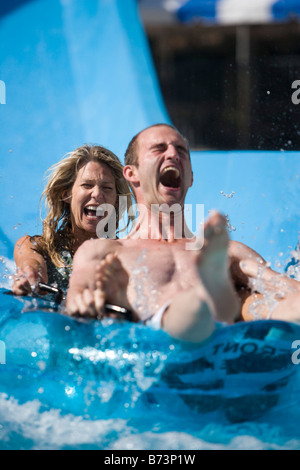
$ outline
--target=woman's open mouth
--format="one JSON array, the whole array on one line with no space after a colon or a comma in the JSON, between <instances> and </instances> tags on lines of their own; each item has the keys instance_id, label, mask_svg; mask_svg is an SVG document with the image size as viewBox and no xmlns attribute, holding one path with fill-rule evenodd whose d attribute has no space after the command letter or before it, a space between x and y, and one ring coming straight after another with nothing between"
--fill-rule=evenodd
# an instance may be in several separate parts
<instances>
[{"instance_id":1,"label":"woman's open mouth","mask_svg":"<svg viewBox=\"0 0 300 470\"><path fill-rule=\"evenodd\" d=\"M102 217L101 211L99 211L98 210L98 207L100 206L89 205L84 208L84 214L85 214L87 218L94 220L98 219L101 217ZM97 214L97 210L98 212L98 215Z\"/></svg>"},{"instance_id":2,"label":"woman's open mouth","mask_svg":"<svg viewBox=\"0 0 300 470\"><path fill-rule=\"evenodd\" d=\"M179 189L181 181L179 169L174 166L169 166L162 171L159 178L159 183L166 187L166 188Z\"/></svg>"}]
</instances>

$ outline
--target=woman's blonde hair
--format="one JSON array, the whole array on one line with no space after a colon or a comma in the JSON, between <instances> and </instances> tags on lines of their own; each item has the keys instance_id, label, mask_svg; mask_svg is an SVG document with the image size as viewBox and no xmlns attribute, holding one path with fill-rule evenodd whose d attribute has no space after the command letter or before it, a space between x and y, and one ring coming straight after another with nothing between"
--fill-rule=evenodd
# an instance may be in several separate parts
<instances>
[{"instance_id":1,"label":"woman's blonde hair","mask_svg":"<svg viewBox=\"0 0 300 470\"><path fill-rule=\"evenodd\" d=\"M75 182L79 170L89 162L93 161L106 164L111 170L115 180L117 196L126 196L127 200L127 210L132 204L132 195L129 185L123 176L123 165L115 154L102 146L86 144L78 148L69 154L60 161L49 168L45 176L48 176L48 181L41 197L41 204L44 200L47 215L43 221L43 233L41 237L35 237L35 249L50 258L51 262L58 267L63 267L64 263L61 254L62 250L68 250L73 256L75 239L72 228L70 204L66 202L63 197L63 193L71 191ZM120 209L117 197L117 225L126 207ZM131 217L128 216L127 228L131 221Z\"/></svg>"}]
</instances>

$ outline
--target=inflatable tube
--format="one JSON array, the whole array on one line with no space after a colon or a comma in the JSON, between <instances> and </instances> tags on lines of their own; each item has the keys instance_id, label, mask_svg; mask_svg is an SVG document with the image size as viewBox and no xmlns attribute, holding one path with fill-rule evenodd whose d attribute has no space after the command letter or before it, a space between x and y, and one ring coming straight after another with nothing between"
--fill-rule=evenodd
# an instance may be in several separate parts
<instances>
[{"instance_id":1,"label":"inflatable tube","mask_svg":"<svg viewBox=\"0 0 300 470\"><path fill-rule=\"evenodd\" d=\"M148 407L167 406L170 397L179 409L197 414L220 413L231 422L254 420L270 412L278 411L289 403L291 410L299 405L300 390L297 353L297 347L294 352L291 345L300 338L300 327L290 323L270 321L260 321L219 328L209 340L197 346L175 341L162 332L153 331L142 325L108 320L103 322L73 320L50 308L45 309L46 302L29 298L18 299L8 295L6 290L1 291L0 339L2 348L2 361L0 379L0 392L14 397L23 403L37 398L48 409L53 408L80 416L87 413L91 419L112 415L112 407L119 417L124 415L124 404L141 402Z\"/></svg>"},{"instance_id":2,"label":"inflatable tube","mask_svg":"<svg viewBox=\"0 0 300 470\"><path fill-rule=\"evenodd\" d=\"M102 322L73 320L62 314L56 304L28 297L18 298L8 294L8 290L0 290L0 449L7 449L162 449L230 448L287 448L300 449L300 435L297 425L300 415L300 326L278 321L257 321L218 328L210 339L197 346L174 340L162 331L154 331L144 325L108 320Z\"/></svg>"}]
</instances>

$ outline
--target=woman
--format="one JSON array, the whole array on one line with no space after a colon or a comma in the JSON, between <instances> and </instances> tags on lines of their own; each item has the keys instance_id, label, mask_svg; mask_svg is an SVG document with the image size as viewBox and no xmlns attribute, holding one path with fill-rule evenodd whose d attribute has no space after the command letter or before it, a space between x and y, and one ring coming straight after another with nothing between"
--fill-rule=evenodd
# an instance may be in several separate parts
<instances>
[{"instance_id":1,"label":"woman","mask_svg":"<svg viewBox=\"0 0 300 470\"><path fill-rule=\"evenodd\" d=\"M78 148L48 170L49 178L41 199L45 201L47 215L43 222L43 232L41 236L23 236L15 245L14 256L17 268L17 272L14 278L13 291L15 295L26 295L32 293L41 293L38 288L38 282L54 284L63 289L67 288L72 265L72 259L76 250L84 241L101 235L101 227L107 226L108 217L106 212L96 211L100 205L106 204L110 207L115 208L116 218L115 227L118 231L118 223L126 207L119 207L119 196L126 197L128 209L132 203L131 192L128 183L123 177L123 167L117 156L104 147L84 145Z\"/></svg>"}]
</instances>

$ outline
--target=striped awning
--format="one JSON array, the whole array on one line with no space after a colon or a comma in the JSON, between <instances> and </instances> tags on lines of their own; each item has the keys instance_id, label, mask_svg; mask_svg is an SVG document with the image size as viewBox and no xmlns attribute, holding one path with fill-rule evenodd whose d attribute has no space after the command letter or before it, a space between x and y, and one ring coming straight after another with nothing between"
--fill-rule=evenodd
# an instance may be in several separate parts
<instances>
[{"instance_id":1,"label":"striped awning","mask_svg":"<svg viewBox=\"0 0 300 470\"><path fill-rule=\"evenodd\" d=\"M153 14L155 8L157 13L160 8L162 14L167 13L176 20L182 22L199 22L211 24L261 24L273 22L283 22L300 19L300 0L149 0L139 0L141 8L152 8Z\"/></svg>"}]
</instances>

